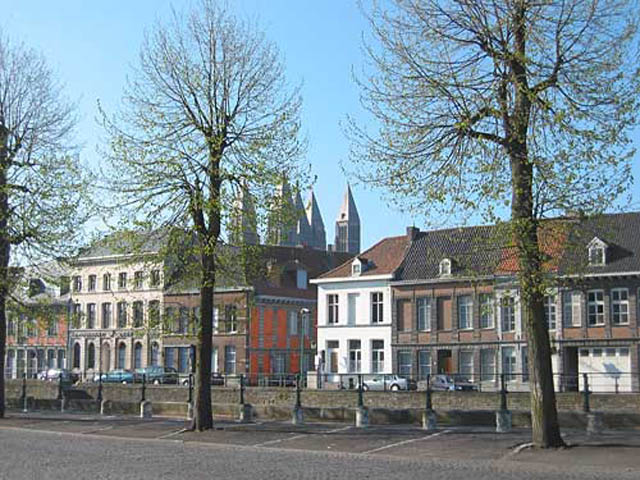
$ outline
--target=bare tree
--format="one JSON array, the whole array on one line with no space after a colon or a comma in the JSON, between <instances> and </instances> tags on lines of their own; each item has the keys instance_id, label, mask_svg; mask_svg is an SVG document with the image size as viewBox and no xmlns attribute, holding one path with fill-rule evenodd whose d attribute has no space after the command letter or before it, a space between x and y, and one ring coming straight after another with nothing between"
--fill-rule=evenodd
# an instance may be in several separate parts
<instances>
[{"instance_id":1,"label":"bare tree","mask_svg":"<svg viewBox=\"0 0 640 480\"><path fill-rule=\"evenodd\" d=\"M244 189L251 192L259 211L265 212L275 201L273 186L281 181L283 172L295 179L300 171L297 162L305 144L299 140L299 111L301 103L298 89L289 87L285 81L284 68L277 49L252 25L236 18L214 1L204 0L185 16L175 12L167 24L158 23L147 36L141 50L139 65L128 85L121 114L104 122L111 139L109 175L113 192L118 192L119 204L131 210L131 218L150 228L178 228L194 239L195 247L189 254L198 259L201 302L201 319L197 327L195 403L193 429L204 430L212 427L210 384L213 316L213 296L218 266L216 260L223 231L232 229L234 198Z\"/></svg>"},{"instance_id":2,"label":"bare tree","mask_svg":"<svg viewBox=\"0 0 640 480\"><path fill-rule=\"evenodd\" d=\"M630 184L630 130L637 120L640 79L638 68L638 2L634 0L395 0L374 5L367 13L374 37L365 47L374 73L360 79L364 105L379 122L379 131L371 132L352 121L348 130L353 142L352 158L356 174L367 183L387 189L397 203L431 213L482 212L493 221L506 206L511 208L509 227L517 253L523 320L529 346L533 441L537 446L550 447L563 445L557 419L548 334L543 317L544 261L538 238L540 222L544 217L578 211L588 214L608 208Z\"/></svg>"},{"instance_id":3,"label":"bare tree","mask_svg":"<svg viewBox=\"0 0 640 480\"><path fill-rule=\"evenodd\" d=\"M81 226L90 210L87 198L88 177L79 163L76 147L72 142L75 123L75 107L62 96L62 89L41 55L19 43L13 43L0 34L0 419L4 414L4 367L7 305L15 285L10 265L34 263L66 253L82 235Z\"/></svg>"}]
</instances>

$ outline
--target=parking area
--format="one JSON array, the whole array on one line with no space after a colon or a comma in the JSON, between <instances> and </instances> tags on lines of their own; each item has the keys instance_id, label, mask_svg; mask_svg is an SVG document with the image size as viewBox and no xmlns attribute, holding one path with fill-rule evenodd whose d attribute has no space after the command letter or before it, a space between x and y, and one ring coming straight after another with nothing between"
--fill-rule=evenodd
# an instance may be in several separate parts
<instances>
[{"instance_id":1,"label":"parking area","mask_svg":"<svg viewBox=\"0 0 640 480\"><path fill-rule=\"evenodd\" d=\"M563 436L571 448L551 451L538 451L527 448L531 433L529 429L514 429L511 433L499 434L489 427L445 427L433 432L407 425L385 426L372 426L362 429L342 423L313 423L294 426L287 422L269 421L244 424L226 419L217 419L213 430L199 433L187 431L188 424L185 420L165 418L142 419L134 417L87 415L68 413L51 415L46 413L32 412L28 413L12 413L0 423L0 428L15 428L116 438L129 438L179 442L185 445L235 445L242 447L299 451L332 452L351 454L378 455L416 460L433 458L499 462L527 462L563 465L569 462L586 466L612 465L623 470L640 470L640 437L635 430L607 432L597 438L587 436L585 432L574 430L563 430Z\"/></svg>"}]
</instances>

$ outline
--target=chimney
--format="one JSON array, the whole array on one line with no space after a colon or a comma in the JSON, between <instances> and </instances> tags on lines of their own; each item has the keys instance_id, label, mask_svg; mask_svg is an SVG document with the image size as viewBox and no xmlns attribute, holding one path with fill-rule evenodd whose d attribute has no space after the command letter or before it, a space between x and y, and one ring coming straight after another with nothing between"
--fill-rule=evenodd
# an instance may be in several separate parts
<instances>
[{"instance_id":1,"label":"chimney","mask_svg":"<svg viewBox=\"0 0 640 480\"><path fill-rule=\"evenodd\" d=\"M409 241L414 241L420 231L418 227L412 226L411 226L406 228L406 235Z\"/></svg>"}]
</instances>

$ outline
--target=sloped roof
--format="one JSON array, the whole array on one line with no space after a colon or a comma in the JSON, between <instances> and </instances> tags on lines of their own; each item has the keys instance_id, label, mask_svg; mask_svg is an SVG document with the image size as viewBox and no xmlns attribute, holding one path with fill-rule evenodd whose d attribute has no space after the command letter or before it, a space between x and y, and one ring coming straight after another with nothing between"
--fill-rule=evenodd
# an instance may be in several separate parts
<instances>
[{"instance_id":1,"label":"sloped roof","mask_svg":"<svg viewBox=\"0 0 640 480\"><path fill-rule=\"evenodd\" d=\"M390 274L394 274L403 261L409 242L408 236L389 237L385 238L360 254L358 258L367 258L368 264L366 268L358 277L362 277ZM352 255L349 260L338 267L320 276L320 279L351 277L351 271Z\"/></svg>"}]
</instances>

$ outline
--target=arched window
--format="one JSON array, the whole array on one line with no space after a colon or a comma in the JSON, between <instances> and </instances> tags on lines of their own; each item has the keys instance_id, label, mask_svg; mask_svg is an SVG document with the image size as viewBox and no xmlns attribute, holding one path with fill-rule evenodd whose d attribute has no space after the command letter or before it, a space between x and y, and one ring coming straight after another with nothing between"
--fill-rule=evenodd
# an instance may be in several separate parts
<instances>
[{"instance_id":1,"label":"arched window","mask_svg":"<svg viewBox=\"0 0 640 480\"><path fill-rule=\"evenodd\" d=\"M66 366L65 363L65 350L60 349L57 353L57 368L63 368Z\"/></svg>"},{"instance_id":2,"label":"arched window","mask_svg":"<svg viewBox=\"0 0 640 480\"><path fill-rule=\"evenodd\" d=\"M118 347L117 364L117 368L122 369L126 368L125 367L126 349L126 345L125 343L121 343Z\"/></svg>"},{"instance_id":3,"label":"arched window","mask_svg":"<svg viewBox=\"0 0 640 480\"><path fill-rule=\"evenodd\" d=\"M90 369L95 369L95 346L92 342L88 345L87 364L87 368Z\"/></svg>"},{"instance_id":4,"label":"arched window","mask_svg":"<svg viewBox=\"0 0 640 480\"><path fill-rule=\"evenodd\" d=\"M154 366L158 366L159 364L159 346L157 342L153 342L151 346L151 365Z\"/></svg>"},{"instance_id":5,"label":"arched window","mask_svg":"<svg viewBox=\"0 0 640 480\"><path fill-rule=\"evenodd\" d=\"M47 368L50 369L55 368L56 364L55 363L55 358L56 354L55 350L48 350L47 353Z\"/></svg>"},{"instance_id":6,"label":"arched window","mask_svg":"<svg viewBox=\"0 0 640 480\"><path fill-rule=\"evenodd\" d=\"M134 351L134 368L137 369L142 368L142 344L138 342L135 344Z\"/></svg>"},{"instance_id":7,"label":"arched window","mask_svg":"<svg viewBox=\"0 0 640 480\"><path fill-rule=\"evenodd\" d=\"M73 368L80 368L80 362L81 348L79 343L75 343L74 347L73 348Z\"/></svg>"},{"instance_id":8,"label":"arched window","mask_svg":"<svg viewBox=\"0 0 640 480\"><path fill-rule=\"evenodd\" d=\"M101 356L101 360L102 372L106 372L110 370L110 344L105 342L102 346Z\"/></svg>"}]
</instances>

